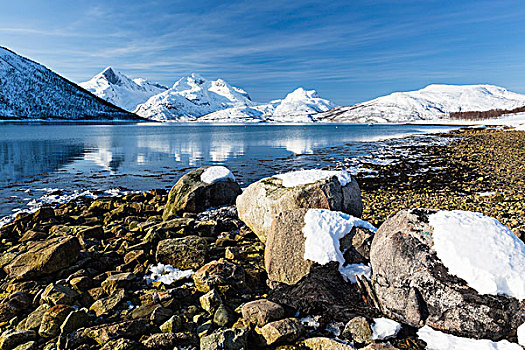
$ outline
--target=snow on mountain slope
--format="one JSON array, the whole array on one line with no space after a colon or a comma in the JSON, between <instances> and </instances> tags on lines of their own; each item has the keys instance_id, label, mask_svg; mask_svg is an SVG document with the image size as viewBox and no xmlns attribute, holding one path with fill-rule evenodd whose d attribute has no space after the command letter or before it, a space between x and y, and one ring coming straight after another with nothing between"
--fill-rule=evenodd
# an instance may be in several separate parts
<instances>
[{"instance_id":1,"label":"snow on mountain slope","mask_svg":"<svg viewBox=\"0 0 525 350\"><path fill-rule=\"evenodd\" d=\"M186 121L193 120L198 117L217 111L233 107L245 107L254 105L249 96L244 90L232 86L223 80L219 79L214 81L209 81L196 74L191 74L190 76L184 77L179 80L169 89L148 99L146 102L138 106L135 112L140 116L159 121L167 121L171 120Z\"/></svg>"},{"instance_id":2,"label":"snow on mountain slope","mask_svg":"<svg viewBox=\"0 0 525 350\"><path fill-rule=\"evenodd\" d=\"M136 119L137 117L95 96L36 62L20 56L4 47L0 47L0 118L5 119L130 119Z\"/></svg>"},{"instance_id":3,"label":"snow on mountain slope","mask_svg":"<svg viewBox=\"0 0 525 350\"><path fill-rule=\"evenodd\" d=\"M485 85L430 85L420 90L407 92L398 92L369 101L346 107L337 107L327 112L316 115L315 120L323 122L345 122L366 123L370 122L387 123L407 122L412 121L445 119L450 112L469 111L484 111L492 109L510 109L525 106L525 95L518 94L497 86Z\"/></svg>"},{"instance_id":4,"label":"snow on mountain slope","mask_svg":"<svg viewBox=\"0 0 525 350\"><path fill-rule=\"evenodd\" d=\"M142 78L131 79L125 75L115 70L111 67L107 67L105 70L98 74L88 81L78 84L83 88L91 92L97 96L113 104L131 112L135 110L138 105L145 102L151 97L167 90L168 88L156 83L152 83Z\"/></svg>"},{"instance_id":5,"label":"snow on mountain slope","mask_svg":"<svg viewBox=\"0 0 525 350\"><path fill-rule=\"evenodd\" d=\"M335 106L331 101L320 98L315 90L306 90L302 88L298 88L287 95L284 99L272 101L270 103L251 106L234 107L214 112L199 118L198 121L213 122L310 122L314 121L312 116L318 113L327 111Z\"/></svg>"}]
</instances>

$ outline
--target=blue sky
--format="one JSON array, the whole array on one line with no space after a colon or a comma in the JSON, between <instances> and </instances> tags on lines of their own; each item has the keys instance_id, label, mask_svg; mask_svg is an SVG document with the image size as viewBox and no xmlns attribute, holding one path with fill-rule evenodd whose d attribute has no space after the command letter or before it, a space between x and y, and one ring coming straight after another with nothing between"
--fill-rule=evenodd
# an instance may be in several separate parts
<instances>
[{"instance_id":1,"label":"blue sky","mask_svg":"<svg viewBox=\"0 0 525 350\"><path fill-rule=\"evenodd\" d=\"M248 91L254 100L262 102L281 97L299 86L318 90L320 95L343 105L359 102L392 92L419 89L431 83L467 84L484 83L500 85L525 94L525 0L469 1L400 0L396 1L311 1L307 0L231 1L224 2L204 0L180 1L19 0L2 2L0 14L0 44L37 61L76 82L85 81L109 65L133 77L143 77L169 85L181 76L195 71L207 78L222 78Z\"/></svg>"}]
</instances>

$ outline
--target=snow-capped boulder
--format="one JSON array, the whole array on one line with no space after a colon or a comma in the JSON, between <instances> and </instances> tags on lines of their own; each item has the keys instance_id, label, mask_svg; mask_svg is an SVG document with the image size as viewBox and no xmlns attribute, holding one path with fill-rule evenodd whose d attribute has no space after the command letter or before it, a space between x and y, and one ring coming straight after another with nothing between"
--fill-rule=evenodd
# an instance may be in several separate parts
<instances>
[{"instance_id":1,"label":"snow-capped boulder","mask_svg":"<svg viewBox=\"0 0 525 350\"><path fill-rule=\"evenodd\" d=\"M113 104L131 112L135 110L138 105L145 102L151 97L167 90L169 88L156 83L152 83L145 79L141 78L132 79L125 75L115 70L111 67L108 67L88 81L80 83L79 85L97 96Z\"/></svg>"},{"instance_id":2,"label":"snow-capped boulder","mask_svg":"<svg viewBox=\"0 0 525 350\"><path fill-rule=\"evenodd\" d=\"M220 79L213 81L209 81L196 74L191 75L180 79L169 89L148 99L146 102L138 106L135 113L143 117L160 121L188 121L207 114L232 107L241 107L254 105L249 96L243 89L232 86L225 81Z\"/></svg>"},{"instance_id":3,"label":"snow-capped boulder","mask_svg":"<svg viewBox=\"0 0 525 350\"><path fill-rule=\"evenodd\" d=\"M512 92L501 87L489 85L445 85L433 84L420 90L405 92L398 92L354 105L345 107L337 107L327 112L316 115L316 120L323 122L343 122L366 123L372 122L383 123L393 123L428 120L446 119L451 112L472 111L485 111L493 109L510 109L525 106L525 95Z\"/></svg>"},{"instance_id":4,"label":"snow-capped boulder","mask_svg":"<svg viewBox=\"0 0 525 350\"><path fill-rule=\"evenodd\" d=\"M358 183L345 171L309 170L291 172L263 179L248 186L245 190L237 199L236 203L240 219L247 224L263 243L265 243L273 220L279 213L300 208L318 208L344 212L357 217L361 216L363 207Z\"/></svg>"},{"instance_id":5,"label":"snow-capped boulder","mask_svg":"<svg viewBox=\"0 0 525 350\"><path fill-rule=\"evenodd\" d=\"M75 84L37 63L21 56L5 48L0 47L0 119L69 119L73 120L86 119L104 120L117 119L139 119L138 117L99 98L79 87Z\"/></svg>"},{"instance_id":6,"label":"snow-capped boulder","mask_svg":"<svg viewBox=\"0 0 525 350\"><path fill-rule=\"evenodd\" d=\"M213 166L211 167L202 167L194 170L182 176L172 188L169 193L168 200L163 213L163 219L167 220L184 212L200 212L211 207L233 204L236 198L242 191L231 172L227 168L220 166Z\"/></svg>"},{"instance_id":7,"label":"snow-capped boulder","mask_svg":"<svg viewBox=\"0 0 525 350\"><path fill-rule=\"evenodd\" d=\"M276 282L295 284L310 272L311 267L316 263L324 265L332 261L338 262L340 272L345 280L355 282L355 274L362 275L370 275L370 268L353 260L348 260L344 253L352 247L352 239L356 234L357 229L365 230L371 232L376 231L373 226L364 221L344 213L321 209L296 209L279 213L273 221L268 234L265 250L265 266L269 279Z\"/></svg>"},{"instance_id":8,"label":"snow-capped boulder","mask_svg":"<svg viewBox=\"0 0 525 350\"><path fill-rule=\"evenodd\" d=\"M390 218L378 229L373 240L370 255L372 270L372 284L378 300L384 314L401 322L417 327L427 326L459 336L497 340L515 337L517 327L525 321L525 312L520 301L524 298L525 284L525 245L509 230L496 220L477 213L457 211L441 211L425 209L403 210Z\"/></svg>"}]
</instances>

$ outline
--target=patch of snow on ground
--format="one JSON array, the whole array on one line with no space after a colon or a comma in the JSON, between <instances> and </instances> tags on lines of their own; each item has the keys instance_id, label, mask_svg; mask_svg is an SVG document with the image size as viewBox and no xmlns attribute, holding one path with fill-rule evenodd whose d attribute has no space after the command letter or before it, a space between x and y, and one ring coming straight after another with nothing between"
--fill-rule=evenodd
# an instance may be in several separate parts
<instances>
[{"instance_id":1,"label":"patch of snow on ground","mask_svg":"<svg viewBox=\"0 0 525 350\"><path fill-rule=\"evenodd\" d=\"M302 230L305 238L305 249L304 258L323 265L336 260L339 264L339 269L343 277L349 281L348 274L352 271L364 271L363 267L350 266L344 266L345 260L342 252L340 248L340 239L349 234L354 227L364 228L375 232L376 228L369 223L360 219L344 213L322 209L309 209L305 215L304 221L305 225ZM353 278L354 283L356 278Z\"/></svg>"},{"instance_id":2,"label":"patch of snow on ground","mask_svg":"<svg viewBox=\"0 0 525 350\"><path fill-rule=\"evenodd\" d=\"M517 331L518 343L523 346L525 347L525 323L524 323L518 327Z\"/></svg>"},{"instance_id":3,"label":"patch of snow on ground","mask_svg":"<svg viewBox=\"0 0 525 350\"><path fill-rule=\"evenodd\" d=\"M478 213L463 211L440 211L429 216L429 223L434 229L433 237L435 250L437 255L448 269L450 274L457 276L463 279L480 294L490 294L494 295L503 294L522 300L525 298L525 250L525 244L510 230L495 219Z\"/></svg>"},{"instance_id":4,"label":"patch of snow on ground","mask_svg":"<svg viewBox=\"0 0 525 350\"><path fill-rule=\"evenodd\" d=\"M348 172L344 170L338 171L334 171L315 169L306 170L287 172L289 173L275 175L274 177L278 178L282 180L282 186L287 187L294 187L314 183L317 181L331 177L336 176L342 186L345 186L352 181L352 177Z\"/></svg>"},{"instance_id":5,"label":"patch of snow on ground","mask_svg":"<svg viewBox=\"0 0 525 350\"><path fill-rule=\"evenodd\" d=\"M343 266L339 268L340 273L341 273L346 281L353 283L357 283L356 276L363 276L370 280L372 273L371 266L363 264L348 264L350 265Z\"/></svg>"},{"instance_id":6,"label":"patch of snow on ground","mask_svg":"<svg viewBox=\"0 0 525 350\"><path fill-rule=\"evenodd\" d=\"M230 180L235 181L235 177L229 169L223 166L211 166L206 169L201 175L201 181L210 184L218 182Z\"/></svg>"},{"instance_id":7,"label":"patch of snow on ground","mask_svg":"<svg viewBox=\"0 0 525 350\"><path fill-rule=\"evenodd\" d=\"M194 274L194 271L190 270L180 270L169 265L165 265L159 262L157 266L154 265L149 268L151 274L144 277L146 278L147 284L154 282L160 282L166 285L168 285L186 278L188 278Z\"/></svg>"},{"instance_id":8,"label":"patch of snow on ground","mask_svg":"<svg viewBox=\"0 0 525 350\"><path fill-rule=\"evenodd\" d=\"M395 337L402 328L401 324L393 320L386 318L374 318L374 322L371 326L373 332L372 337L373 340L381 340L390 338Z\"/></svg>"},{"instance_id":9,"label":"patch of snow on ground","mask_svg":"<svg viewBox=\"0 0 525 350\"><path fill-rule=\"evenodd\" d=\"M314 317L309 315L299 319L299 320L303 325L316 329L319 327L320 323L318 322L319 316Z\"/></svg>"},{"instance_id":10,"label":"patch of snow on ground","mask_svg":"<svg viewBox=\"0 0 525 350\"><path fill-rule=\"evenodd\" d=\"M474 339L458 337L434 330L430 326L425 326L417 332L418 337L427 343L427 350L496 350L524 350L520 345L512 343L506 340L504 340L497 342L485 339Z\"/></svg>"}]
</instances>

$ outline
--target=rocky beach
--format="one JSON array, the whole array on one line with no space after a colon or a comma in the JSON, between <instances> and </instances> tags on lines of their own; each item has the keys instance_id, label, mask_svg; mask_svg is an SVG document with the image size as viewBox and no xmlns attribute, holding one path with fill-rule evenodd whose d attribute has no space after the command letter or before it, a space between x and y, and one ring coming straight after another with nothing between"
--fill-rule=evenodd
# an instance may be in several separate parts
<instances>
[{"instance_id":1,"label":"rocky beach","mask_svg":"<svg viewBox=\"0 0 525 350\"><path fill-rule=\"evenodd\" d=\"M525 320L523 281L509 272L504 283L494 277L497 289L481 292L477 281L451 273L451 258L439 250L443 239L441 212L451 221L452 209L486 214L469 219L500 230L508 244L497 248L522 249L525 236L525 132L499 128L465 128L438 136L447 142L430 144L408 144L392 163L363 162L374 174L361 173L354 177L340 170L286 174L262 179L243 190L225 167L197 168L183 176L169 192L163 189L108 198L91 199L83 198L54 207L43 207L34 213L22 213L0 229L1 248L0 267L0 350L59 349L367 349L441 349L437 338L481 349L520 349L518 338ZM521 262L524 256L509 250L514 262ZM495 218L509 229L503 228L487 217Z\"/></svg>"}]
</instances>

